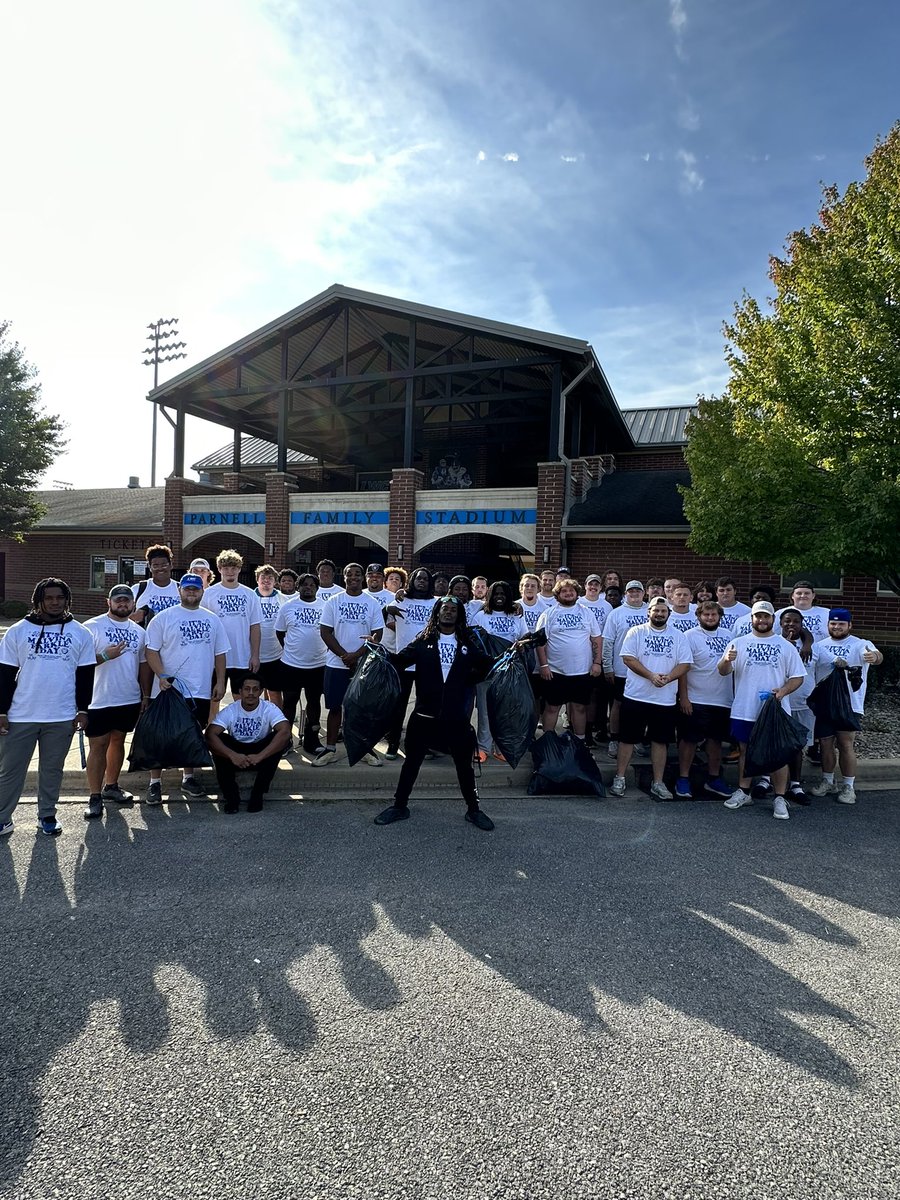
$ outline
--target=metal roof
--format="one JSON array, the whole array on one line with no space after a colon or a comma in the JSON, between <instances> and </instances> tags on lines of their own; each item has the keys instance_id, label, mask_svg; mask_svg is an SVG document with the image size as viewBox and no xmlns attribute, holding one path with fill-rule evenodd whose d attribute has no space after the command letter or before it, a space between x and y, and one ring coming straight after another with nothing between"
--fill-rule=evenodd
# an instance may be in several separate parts
<instances>
[{"instance_id":1,"label":"metal roof","mask_svg":"<svg viewBox=\"0 0 900 1200\"><path fill-rule=\"evenodd\" d=\"M162 530L165 492L165 487L147 488L132 488L83 489L38 491L33 494L34 498L47 509L46 513L37 523L36 530L41 531L88 528L118 530L131 529L156 533Z\"/></svg>"},{"instance_id":2,"label":"metal roof","mask_svg":"<svg viewBox=\"0 0 900 1200\"><path fill-rule=\"evenodd\" d=\"M624 410L622 414L635 442L639 446L681 445L687 442L685 428L688 418L697 412L697 405Z\"/></svg>"},{"instance_id":3,"label":"metal roof","mask_svg":"<svg viewBox=\"0 0 900 1200\"><path fill-rule=\"evenodd\" d=\"M277 444L258 437L241 436L241 467L275 467L277 460ZM192 470L203 471L218 468L232 468L234 458L234 444L232 439L223 446L192 465ZM298 465L318 462L313 457L291 449L287 453L288 465Z\"/></svg>"}]
</instances>

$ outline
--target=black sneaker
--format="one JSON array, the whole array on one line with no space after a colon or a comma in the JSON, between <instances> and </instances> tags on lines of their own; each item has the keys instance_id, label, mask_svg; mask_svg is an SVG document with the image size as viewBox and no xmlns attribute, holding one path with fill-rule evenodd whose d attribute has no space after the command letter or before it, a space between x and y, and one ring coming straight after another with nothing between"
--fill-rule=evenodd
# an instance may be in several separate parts
<instances>
[{"instance_id":1,"label":"black sneaker","mask_svg":"<svg viewBox=\"0 0 900 1200\"><path fill-rule=\"evenodd\" d=\"M263 800L259 798L255 798L251 797L247 804L246 812L251 813L261 812L263 808Z\"/></svg>"},{"instance_id":2,"label":"black sneaker","mask_svg":"<svg viewBox=\"0 0 900 1200\"><path fill-rule=\"evenodd\" d=\"M399 744L390 743L388 746L384 756L388 760L393 761L398 759L399 755Z\"/></svg>"},{"instance_id":3,"label":"black sneaker","mask_svg":"<svg viewBox=\"0 0 900 1200\"><path fill-rule=\"evenodd\" d=\"M785 798L790 802L803 806L809 806L811 803L810 797L806 794L801 784L790 784Z\"/></svg>"},{"instance_id":4,"label":"black sneaker","mask_svg":"<svg viewBox=\"0 0 900 1200\"><path fill-rule=\"evenodd\" d=\"M203 785L192 775L187 778L182 780L181 789L182 793L191 797L202 797L206 795L206 791Z\"/></svg>"},{"instance_id":5,"label":"black sneaker","mask_svg":"<svg viewBox=\"0 0 900 1200\"><path fill-rule=\"evenodd\" d=\"M489 817L478 808L474 809L467 809L465 816L465 820L479 828L485 831L490 831L494 829L495 825Z\"/></svg>"},{"instance_id":6,"label":"black sneaker","mask_svg":"<svg viewBox=\"0 0 900 1200\"><path fill-rule=\"evenodd\" d=\"M101 793L103 800L111 800L120 804L132 803L134 795L122 789L118 784L104 786Z\"/></svg>"},{"instance_id":7,"label":"black sneaker","mask_svg":"<svg viewBox=\"0 0 900 1200\"><path fill-rule=\"evenodd\" d=\"M750 795L754 800L765 799L771 799L774 795L774 789L769 781L761 781L752 787Z\"/></svg>"},{"instance_id":8,"label":"black sneaker","mask_svg":"<svg viewBox=\"0 0 900 1200\"><path fill-rule=\"evenodd\" d=\"M102 817L104 812L103 799L101 794L91 794L87 805L83 812L83 816L85 820L89 820Z\"/></svg>"},{"instance_id":9,"label":"black sneaker","mask_svg":"<svg viewBox=\"0 0 900 1200\"><path fill-rule=\"evenodd\" d=\"M385 809L374 818L375 825L386 825L408 819L410 815L409 808L405 805L401 807L393 805Z\"/></svg>"},{"instance_id":10,"label":"black sneaker","mask_svg":"<svg viewBox=\"0 0 900 1200\"><path fill-rule=\"evenodd\" d=\"M162 800L161 781L158 780L150 782L146 798L146 804L150 806L158 806L162 804Z\"/></svg>"}]
</instances>

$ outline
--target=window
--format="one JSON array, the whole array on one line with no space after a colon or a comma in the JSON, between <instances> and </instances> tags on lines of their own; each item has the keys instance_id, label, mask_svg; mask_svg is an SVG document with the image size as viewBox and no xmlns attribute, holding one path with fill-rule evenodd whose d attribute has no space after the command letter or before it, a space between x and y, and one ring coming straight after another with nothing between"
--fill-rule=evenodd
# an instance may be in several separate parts
<instances>
[{"instance_id":1,"label":"window","mask_svg":"<svg viewBox=\"0 0 900 1200\"><path fill-rule=\"evenodd\" d=\"M102 555L96 555L91 557L90 574L90 579L89 586L91 590L106 591L106 558Z\"/></svg>"},{"instance_id":2,"label":"window","mask_svg":"<svg viewBox=\"0 0 900 1200\"><path fill-rule=\"evenodd\" d=\"M130 585L143 580L147 577L145 569L146 565L144 558L121 557L119 561L118 582Z\"/></svg>"},{"instance_id":3,"label":"window","mask_svg":"<svg viewBox=\"0 0 900 1200\"><path fill-rule=\"evenodd\" d=\"M876 594L879 596L897 598L897 593L892 589L882 580L876 580Z\"/></svg>"},{"instance_id":4,"label":"window","mask_svg":"<svg viewBox=\"0 0 900 1200\"><path fill-rule=\"evenodd\" d=\"M824 571L802 571L781 576L781 590L789 594L798 581L803 580L811 583L817 594L841 595L843 585L843 579L842 574Z\"/></svg>"}]
</instances>

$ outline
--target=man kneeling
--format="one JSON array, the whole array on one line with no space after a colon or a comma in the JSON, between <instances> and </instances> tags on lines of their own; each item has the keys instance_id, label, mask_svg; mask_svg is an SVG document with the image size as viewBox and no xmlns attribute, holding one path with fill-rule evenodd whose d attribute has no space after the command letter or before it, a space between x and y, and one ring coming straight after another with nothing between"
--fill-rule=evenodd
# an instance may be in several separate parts
<instances>
[{"instance_id":1,"label":"man kneeling","mask_svg":"<svg viewBox=\"0 0 900 1200\"><path fill-rule=\"evenodd\" d=\"M236 777L238 771L255 770L256 774L247 808L248 813L262 810L264 797L272 782L280 757L290 740L290 725L279 708L269 701L261 700L262 682L258 676L251 673L243 679L238 700L220 711L206 729L206 738L212 754L224 813L237 813L241 797Z\"/></svg>"}]
</instances>

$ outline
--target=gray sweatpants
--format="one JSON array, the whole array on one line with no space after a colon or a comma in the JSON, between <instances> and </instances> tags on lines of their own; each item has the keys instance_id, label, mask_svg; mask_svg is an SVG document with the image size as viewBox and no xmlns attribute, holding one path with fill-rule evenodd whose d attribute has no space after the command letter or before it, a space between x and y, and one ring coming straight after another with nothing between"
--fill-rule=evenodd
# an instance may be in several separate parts
<instances>
[{"instance_id":1,"label":"gray sweatpants","mask_svg":"<svg viewBox=\"0 0 900 1200\"><path fill-rule=\"evenodd\" d=\"M61 722L10 722L8 735L0 737L0 824L9 822L22 794L28 767L36 746L39 748L38 791L38 814L41 819L54 816L59 797L65 761L74 732L72 720Z\"/></svg>"}]
</instances>

